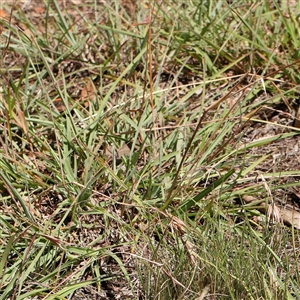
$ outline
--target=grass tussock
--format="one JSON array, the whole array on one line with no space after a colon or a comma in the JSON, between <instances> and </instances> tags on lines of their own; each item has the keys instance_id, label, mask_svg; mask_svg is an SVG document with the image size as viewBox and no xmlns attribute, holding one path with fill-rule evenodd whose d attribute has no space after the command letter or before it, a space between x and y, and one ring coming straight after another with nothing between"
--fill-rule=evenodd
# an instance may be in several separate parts
<instances>
[{"instance_id":1,"label":"grass tussock","mask_svg":"<svg viewBox=\"0 0 300 300\"><path fill-rule=\"evenodd\" d=\"M299 234L297 226L285 227L279 217L274 221L271 211L262 212L261 200L266 206L291 207L297 212L300 161L297 154L299 128L293 122L299 103L299 50L298 27L300 4L295 2L259 1L247 4L242 1L68 1L15 1L3 2L0 7L1 56L0 61L0 224L0 299L300 299L298 254ZM250 204L242 200L245 194L259 200Z\"/></svg>"}]
</instances>

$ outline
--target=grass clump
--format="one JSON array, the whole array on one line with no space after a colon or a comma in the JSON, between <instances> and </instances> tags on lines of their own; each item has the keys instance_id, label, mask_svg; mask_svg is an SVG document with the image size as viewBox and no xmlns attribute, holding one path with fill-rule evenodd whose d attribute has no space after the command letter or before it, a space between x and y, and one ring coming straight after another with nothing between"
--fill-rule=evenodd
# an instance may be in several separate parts
<instances>
[{"instance_id":1,"label":"grass clump","mask_svg":"<svg viewBox=\"0 0 300 300\"><path fill-rule=\"evenodd\" d=\"M42 3L7 3L1 7L1 45L0 144L1 240L0 281L1 299L81 299L85 297L101 299L240 299L299 299L298 235L297 226L284 227L279 217L274 217L276 210L294 204L297 196L299 162L297 158L298 129L292 126L293 112L298 107L298 65L297 22L300 6L292 3L288 7L271 1L259 1L246 5L241 0L229 4L223 1L197 2L169 1L159 2L109 1L105 4L97 1L75 1L66 6L64 1L53 0ZM250 204L244 201L244 196L251 196L258 201Z\"/></svg>"}]
</instances>

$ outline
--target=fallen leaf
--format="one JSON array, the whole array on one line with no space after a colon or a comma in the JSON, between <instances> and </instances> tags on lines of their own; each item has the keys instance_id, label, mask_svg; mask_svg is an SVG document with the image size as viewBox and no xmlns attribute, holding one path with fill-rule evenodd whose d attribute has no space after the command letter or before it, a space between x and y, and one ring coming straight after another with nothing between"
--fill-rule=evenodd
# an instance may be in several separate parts
<instances>
[{"instance_id":1,"label":"fallen leaf","mask_svg":"<svg viewBox=\"0 0 300 300\"><path fill-rule=\"evenodd\" d=\"M292 226L297 229L300 229L300 214L298 211L294 210L287 209L281 208L273 204L268 206L273 208L271 210L269 209L264 201L256 198L252 196L245 195L241 198L247 203L260 204L259 210L265 213L266 211L269 215L267 216L269 217L273 216L274 219L278 221L283 221L283 223L287 225Z\"/></svg>"},{"instance_id":2,"label":"fallen leaf","mask_svg":"<svg viewBox=\"0 0 300 300\"><path fill-rule=\"evenodd\" d=\"M281 209L281 214L284 222L289 225L295 227L296 229L300 229L300 213L294 210Z\"/></svg>"},{"instance_id":3,"label":"fallen leaf","mask_svg":"<svg viewBox=\"0 0 300 300\"><path fill-rule=\"evenodd\" d=\"M8 19L8 15L9 16L7 12L5 11L6 10L0 9L0 18L7 19Z\"/></svg>"},{"instance_id":4,"label":"fallen leaf","mask_svg":"<svg viewBox=\"0 0 300 300\"><path fill-rule=\"evenodd\" d=\"M87 108L89 105L89 101L93 100L93 98L95 94L95 89L92 80L89 79L85 84L81 91L80 98L81 98L80 101L83 102L84 106Z\"/></svg>"},{"instance_id":5,"label":"fallen leaf","mask_svg":"<svg viewBox=\"0 0 300 300\"><path fill-rule=\"evenodd\" d=\"M45 12L45 8L40 6L36 6L38 7L34 7L33 9L35 12L35 13L39 14L43 14Z\"/></svg>"}]
</instances>

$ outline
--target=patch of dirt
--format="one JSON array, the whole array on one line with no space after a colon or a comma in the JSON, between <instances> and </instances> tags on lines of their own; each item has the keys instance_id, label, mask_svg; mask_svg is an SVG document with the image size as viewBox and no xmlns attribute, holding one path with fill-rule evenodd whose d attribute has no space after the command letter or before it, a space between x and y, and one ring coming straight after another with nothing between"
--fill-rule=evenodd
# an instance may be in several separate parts
<instances>
[{"instance_id":1,"label":"patch of dirt","mask_svg":"<svg viewBox=\"0 0 300 300\"><path fill-rule=\"evenodd\" d=\"M265 179L271 190L273 199L277 200L282 205L287 205L299 211L299 205L294 201L295 197L300 192L300 176L295 171L300 170L300 159L299 155L300 139L300 133L299 128L294 127L297 120L294 116L297 111L290 108L294 106L295 99L289 99L289 107L282 100L274 104L262 107L258 115L253 117L256 119L246 131L241 142L244 143L249 143L260 140L275 137L271 142L262 147L254 147L249 152L250 156L258 158L265 156L266 158L255 168L254 173L248 175L257 177L257 182L263 183L260 174L265 174ZM281 188L279 187L292 182L299 183L299 188L295 187L291 188ZM282 138L284 133L288 137ZM278 175L271 176L274 172ZM252 162L247 161L248 165Z\"/></svg>"}]
</instances>

